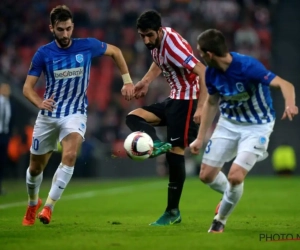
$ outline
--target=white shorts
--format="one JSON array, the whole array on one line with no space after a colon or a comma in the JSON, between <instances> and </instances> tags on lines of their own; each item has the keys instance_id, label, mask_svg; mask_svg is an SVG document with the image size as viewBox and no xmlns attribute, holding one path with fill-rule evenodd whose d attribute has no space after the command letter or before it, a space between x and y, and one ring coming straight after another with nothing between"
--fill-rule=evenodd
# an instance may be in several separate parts
<instances>
[{"instance_id":1,"label":"white shorts","mask_svg":"<svg viewBox=\"0 0 300 250\"><path fill-rule=\"evenodd\" d=\"M65 117L57 118L50 117L39 114L36 120L35 127L34 125L32 144L30 150L31 153L37 155L42 155L54 150L57 150L57 144L65 137L69 134L75 132L79 133L84 139L84 135L86 130L86 123L87 119L86 115L80 114L75 114L69 115Z\"/></svg>"},{"instance_id":2,"label":"white shorts","mask_svg":"<svg viewBox=\"0 0 300 250\"><path fill-rule=\"evenodd\" d=\"M231 122L224 118L220 117L219 121L205 149L202 162L208 165L216 167L223 167L224 163L232 160L238 153L243 152L249 152L258 155L258 161L264 160L268 155L267 150L269 142L269 138L273 130L274 125L275 121L265 124L240 124Z\"/></svg>"}]
</instances>

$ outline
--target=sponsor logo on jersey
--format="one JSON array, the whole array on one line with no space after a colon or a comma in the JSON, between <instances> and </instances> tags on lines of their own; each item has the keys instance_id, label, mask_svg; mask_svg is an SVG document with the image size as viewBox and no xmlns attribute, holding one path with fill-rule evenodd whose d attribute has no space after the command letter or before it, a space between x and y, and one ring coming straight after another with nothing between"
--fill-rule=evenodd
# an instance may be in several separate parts
<instances>
[{"instance_id":1,"label":"sponsor logo on jersey","mask_svg":"<svg viewBox=\"0 0 300 250\"><path fill-rule=\"evenodd\" d=\"M79 63L83 62L84 58L82 54L77 54L75 57L77 62Z\"/></svg>"},{"instance_id":2,"label":"sponsor logo on jersey","mask_svg":"<svg viewBox=\"0 0 300 250\"><path fill-rule=\"evenodd\" d=\"M79 77L82 77L83 75L83 67L78 67L76 68L75 68L59 70L54 71L54 76L56 80L63 79Z\"/></svg>"}]
</instances>

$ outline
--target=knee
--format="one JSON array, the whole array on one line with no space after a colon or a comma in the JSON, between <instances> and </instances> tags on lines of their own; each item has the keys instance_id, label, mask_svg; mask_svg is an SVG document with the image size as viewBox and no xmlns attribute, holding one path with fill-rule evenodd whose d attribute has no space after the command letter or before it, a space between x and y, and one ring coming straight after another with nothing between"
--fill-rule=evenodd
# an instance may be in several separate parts
<instances>
[{"instance_id":1,"label":"knee","mask_svg":"<svg viewBox=\"0 0 300 250\"><path fill-rule=\"evenodd\" d=\"M30 163L29 170L30 175L34 177L35 176L37 176L42 172L44 168L44 164L40 162L35 161L31 161Z\"/></svg>"},{"instance_id":2,"label":"knee","mask_svg":"<svg viewBox=\"0 0 300 250\"><path fill-rule=\"evenodd\" d=\"M235 186L241 184L244 180L244 176L241 174L237 172L233 173L229 173L228 176L228 180L231 185L231 186Z\"/></svg>"},{"instance_id":3,"label":"knee","mask_svg":"<svg viewBox=\"0 0 300 250\"><path fill-rule=\"evenodd\" d=\"M206 183L211 183L213 180L209 174L207 172L200 170L199 177L199 178L203 183L208 184Z\"/></svg>"},{"instance_id":4,"label":"knee","mask_svg":"<svg viewBox=\"0 0 300 250\"><path fill-rule=\"evenodd\" d=\"M199 175L199 179L205 184L213 182L219 171L219 169L207 166L203 164L202 163Z\"/></svg>"},{"instance_id":5,"label":"knee","mask_svg":"<svg viewBox=\"0 0 300 250\"><path fill-rule=\"evenodd\" d=\"M70 150L68 151L63 153L63 157L62 161L65 165L70 166L74 166L77 158L77 154L76 150Z\"/></svg>"}]
</instances>

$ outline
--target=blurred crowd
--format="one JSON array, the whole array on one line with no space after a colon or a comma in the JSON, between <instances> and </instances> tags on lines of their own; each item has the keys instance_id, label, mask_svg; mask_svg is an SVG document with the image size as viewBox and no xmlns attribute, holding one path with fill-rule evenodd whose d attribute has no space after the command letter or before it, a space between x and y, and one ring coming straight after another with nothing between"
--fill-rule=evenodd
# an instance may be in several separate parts
<instances>
[{"instance_id":1,"label":"blurred crowd","mask_svg":"<svg viewBox=\"0 0 300 250\"><path fill-rule=\"evenodd\" d=\"M257 57L269 68L271 49L271 23L272 7L276 1L266 0L131 0L66 0L62 2L55 0L25 0L21 1L7 0L2 0L0 7L0 73L8 79L10 84L22 88L32 57L38 47L51 41L53 37L49 30L49 14L52 8L62 3L68 5L73 12L75 27L73 37L93 37L120 47L128 64L134 82L139 81L147 71L152 61L150 54L137 34L135 26L136 20L140 13L148 9L155 9L162 14L163 26L171 27L181 34L192 46L196 55L196 38L204 30L208 28L216 28L223 31L229 44L229 49ZM169 87L161 76L151 84L150 91L144 99L127 102L120 95L122 83L118 70L110 58L103 57L94 60L91 70L90 85L88 92L89 99L88 126L86 139L95 138L104 143L111 143L115 150L119 147L129 131L124 122L124 118L129 111L142 105L152 103L166 98L169 94ZM35 87L42 97L44 90L43 76Z\"/></svg>"}]
</instances>

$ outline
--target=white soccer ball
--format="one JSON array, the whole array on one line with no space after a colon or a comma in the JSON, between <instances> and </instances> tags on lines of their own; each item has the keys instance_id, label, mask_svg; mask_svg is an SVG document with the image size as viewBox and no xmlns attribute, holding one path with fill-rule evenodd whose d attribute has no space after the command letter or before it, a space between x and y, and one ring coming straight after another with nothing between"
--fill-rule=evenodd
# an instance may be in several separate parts
<instances>
[{"instance_id":1,"label":"white soccer ball","mask_svg":"<svg viewBox=\"0 0 300 250\"><path fill-rule=\"evenodd\" d=\"M153 141L151 137L146 133L142 132L134 132L130 134L129 134L125 140L124 143L124 148L128 156L132 159L136 161L142 161L148 158L149 158L152 153L153 149Z\"/></svg>"}]
</instances>

